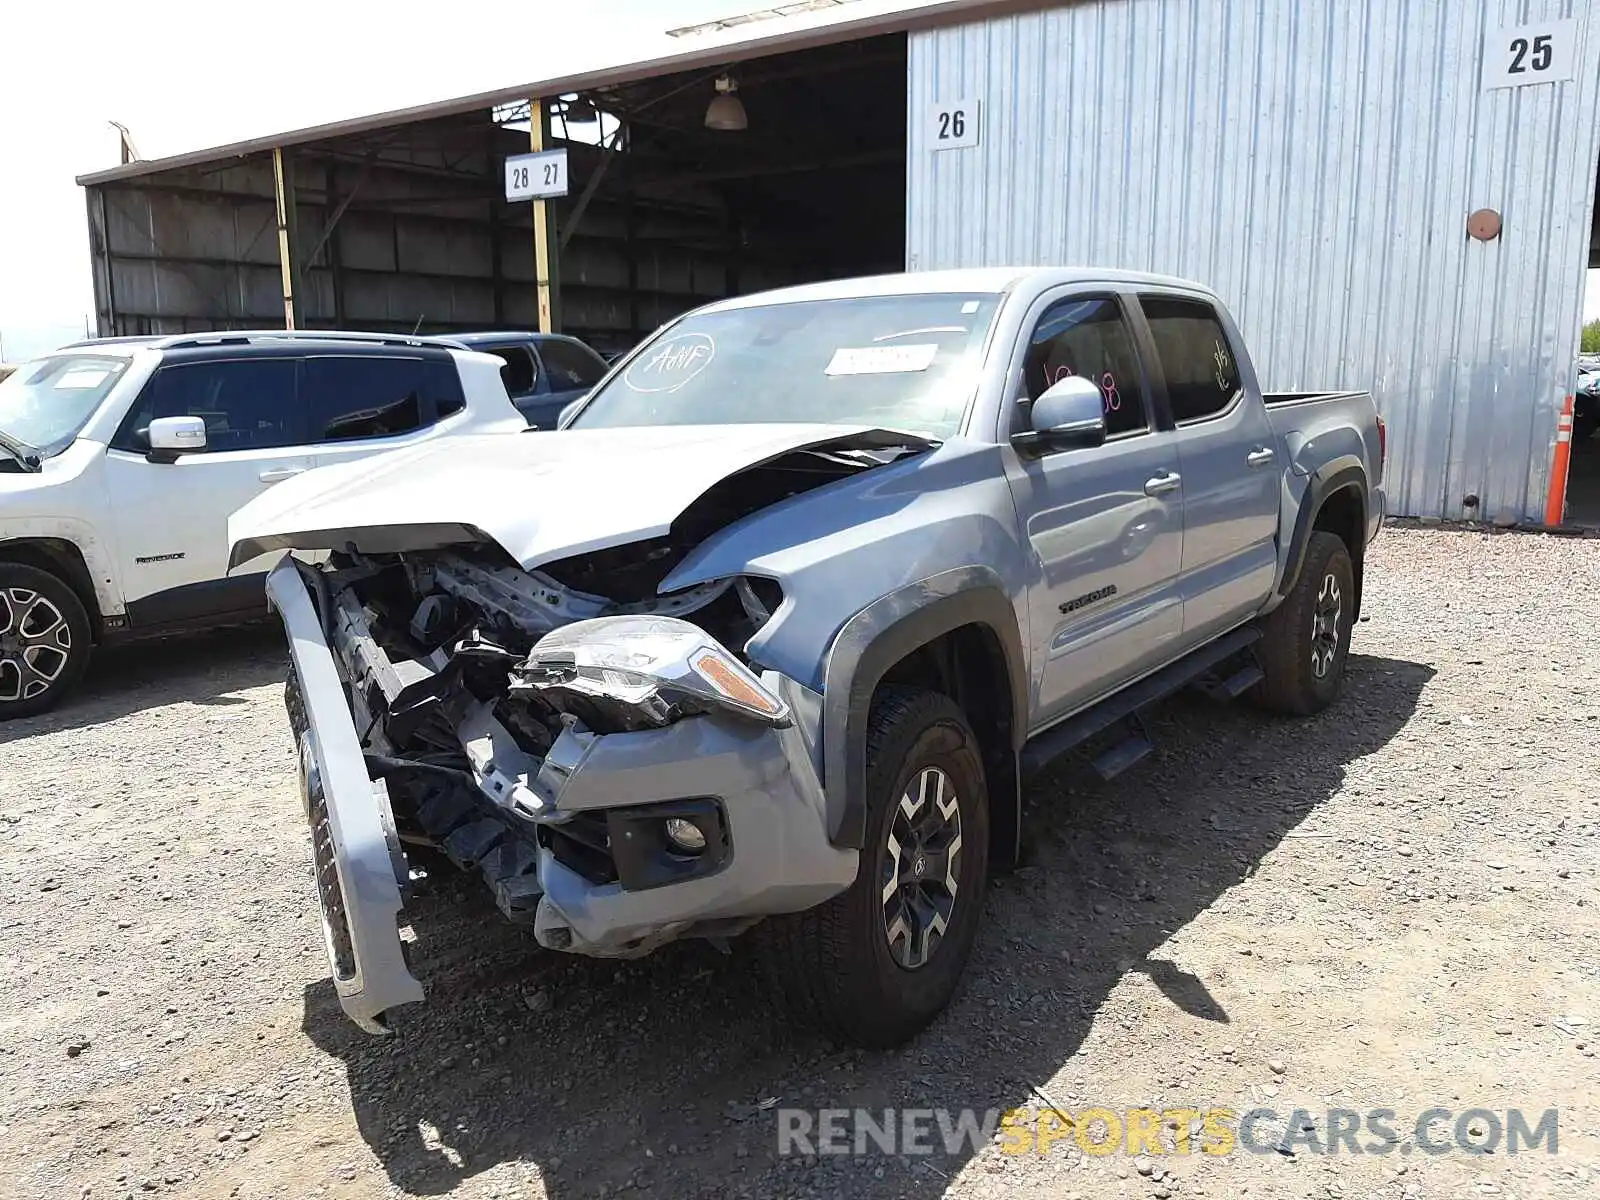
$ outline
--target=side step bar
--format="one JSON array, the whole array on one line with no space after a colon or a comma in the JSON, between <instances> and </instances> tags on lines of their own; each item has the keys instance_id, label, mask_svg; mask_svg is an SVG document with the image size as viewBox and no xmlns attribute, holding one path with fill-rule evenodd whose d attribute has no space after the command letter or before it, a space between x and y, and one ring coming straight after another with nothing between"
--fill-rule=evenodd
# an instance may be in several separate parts
<instances>
[{"instance_id":1,"label":"side step bar","mask_svg":"<svg viewBox=\"0 0 1600 1200\"><path fill-rule=\"evenodd\" d=\"M1247 626L1231 632L1127 688L1099 704L1035 735L1022 749L1020 760L1024 780L1035 776L1058 757L1201 678L1225 660L1253 645L1262 636L1259 627ZM1115 775L1143 757L1151 748L1141 729L1130 740L1128 747L1116 746L1096 761L1097 770L1107 779L1106 767ZM1221 681L1213 692L1237 696L1259 680L1259 668L1252 664Z\"/></svg>"}]
</instances>

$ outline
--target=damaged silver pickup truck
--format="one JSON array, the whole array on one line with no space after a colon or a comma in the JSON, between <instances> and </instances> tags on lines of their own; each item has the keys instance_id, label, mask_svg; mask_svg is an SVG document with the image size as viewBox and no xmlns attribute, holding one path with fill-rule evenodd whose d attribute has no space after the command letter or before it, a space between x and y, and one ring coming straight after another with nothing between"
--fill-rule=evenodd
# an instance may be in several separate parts
<instances>
[{"instance_id":1,"label":"damaged silver pickup truck","mask_svg":"<svg viewBox=\"0 0 1600 1200\"><path fill-rule=\"evenodd\" d=\"M400 935L413 847L431 847L483 880L503 913L552 951L630 958L682 937L730 940L748 933L800 1015L863 1045L905 1041L949 1003L977 935L987 871L1018 860L1023 780L1066 748L1084 747L1107 776L1149 751L1139 712L1186 684L1288 713L1315 713L1336 699L1361 593L1363 551L1382 521L1383 426L1365 392L1264 396L1230 315L1205 288L1170 278L1061 270L983 270L846 281L724 301L672 322L621 361L553 432L462 437L304 474L238 511L229 526L234 562L285 549L267 587L293 649L288 697L334 982L347 1014L376 1033L395 1007L424 999Z\"/></svg>"}]
</instances>

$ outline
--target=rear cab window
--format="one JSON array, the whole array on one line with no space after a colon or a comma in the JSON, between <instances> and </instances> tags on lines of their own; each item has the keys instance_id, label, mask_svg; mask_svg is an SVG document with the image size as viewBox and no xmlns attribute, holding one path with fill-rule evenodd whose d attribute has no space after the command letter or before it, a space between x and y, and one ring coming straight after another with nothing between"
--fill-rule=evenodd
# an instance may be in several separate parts
<instances>
[{"instance_id":1,"label":"rear cab window","mask_svg":"<svg viewBox=\"0 0 1600 1200\"><path fill-rule=\"evenodd\" d=\"M1243 384L1237 356L1215 309L1205 301L1166 295L1141 295L1139 301L1149 329L1174 420L1180 425L1212 418L1228 410L1242 393Z\"/></svg>"}]
</instances>

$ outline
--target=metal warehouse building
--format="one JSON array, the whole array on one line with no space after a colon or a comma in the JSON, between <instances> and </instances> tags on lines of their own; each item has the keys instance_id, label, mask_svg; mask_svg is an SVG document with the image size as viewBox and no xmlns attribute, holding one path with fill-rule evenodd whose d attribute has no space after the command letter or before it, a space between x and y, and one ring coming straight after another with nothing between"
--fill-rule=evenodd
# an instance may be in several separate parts
<instances>
[{"instance_id":1,"label":"metal warehouse building","mask_svg":"<svg viewBox=\"0 0 1600 1200\"><path fill-rule=\"evenodd\" d=\"M610 350L626 349L659 323L707 299L819 277L971 265L1086 263L1176 273L1212 284L1236 311L1267 388L1371 387L1389 424L1391 506L1396 515L1535 524L1581 519L1576 498L1564 509L1569 450L1561 416L1573 389L1586 268L1600 263L1594 200L1600 149L1600 45L1592 0L1087 0L1053 5L953 0L887 14L844 0L805 0L674 33L684 47L676 56L86 175L99 328L102 335L286 325L432 331L552 326ZM507 202L504 163L531 144L568 149L567 194L551 201ZM1600 445L1573 450L1572 477L1600 476Z\"/></svg>"}]
</instances>

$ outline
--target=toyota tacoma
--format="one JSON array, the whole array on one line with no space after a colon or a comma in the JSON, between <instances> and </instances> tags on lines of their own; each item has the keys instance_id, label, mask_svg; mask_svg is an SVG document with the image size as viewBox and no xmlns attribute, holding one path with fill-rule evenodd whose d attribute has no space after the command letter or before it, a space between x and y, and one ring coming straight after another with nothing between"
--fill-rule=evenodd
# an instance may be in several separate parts
<instances>
[{"instance_id":1,"label":"toyota tacoma","mask_svg":"<svg viewBox=\"0 0 1600 1200\"><path fill-rule=\"evenodd\" d=\"M1383 519L1384 426L1366 392L1264 394L1233 318L1211 290L1169 277L1064 269L982 269L831 282L714 303L671 322L622 359L550 432L460 437L305 473L242 508L229 523L234 561L283 552L266 585L293 652L287 700L335 986L347 1015L377 1033L395 1008L425 998L399 933L419 847L481 878L502 912L550 951L626 959L682 938L751 941L800 1015L842 1037L872 1047L904 1042L948 1005L977 935L987 874L1019 860L1022 787L1045 762L1077 747L1108 777L1149 751L1140 712L1184 685L1286 714L1314 714L1336 701L1362 589L1364 551Z\"/></svg>"}]
</instances>

